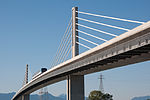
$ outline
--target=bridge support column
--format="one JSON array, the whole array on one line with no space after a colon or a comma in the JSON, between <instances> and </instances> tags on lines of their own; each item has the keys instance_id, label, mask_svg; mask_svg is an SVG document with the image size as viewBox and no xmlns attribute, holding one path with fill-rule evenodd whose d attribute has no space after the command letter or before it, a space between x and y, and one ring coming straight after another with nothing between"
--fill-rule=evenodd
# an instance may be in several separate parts
<instances>
[{"instance_id":1,"label":"bridge support column","mask_svg":"<svg viewBox=\"0 0 150 100\"><path fill-rule=\"evenodd\" d=\"M84 100L84 75L70 75L68 76L67 77L67 100ZM78 18L77 20L78 14L78 7L73 7L72 10L72 58L78 55L79 54L78 37L77 38L78 34L78 30L77 32L78 27L77 22L78 24Z\"/></svg>"},{"instance_id":2,"label":"bridge support column","mask_svg":"<svg viewBox=\"0 0 150 100\"><path fill-rule=\"evenodd\" d=\"M78 13L77 10L78 12L78 7L73 7L72 10L72 58L78 55L79 53L79 46L77 42L79 42L78 37L78 30L77 32L78 27L77 22L78 24L78 19L75 17L78 17Z\"/></svg>"},{"instance_id":3,"label":"bridge support column","mask_svg":"<svg viewBox=\"0 0 150 100\"><path fill-rule=\"evenodd\" d=\"M67 100L84 100L84 76L82 75L70 75L68 76L67 85L67 93L68 91L67 96Z\"/></svg>"},{"instance_id":4,"label":"bridge support column","mask_svg":"<svg viewBox=\"0 0 150 100\"><path fill-rule=\"evenodd\" d=\"M28 82L28 63L26 66L25 79L24 84L27 84ZM25 94L22 96L22 100L30 100L30 94Z\"/></svg>"},{"instance_id":5,"label":"bridge support column","mask_svg":"<svg viewBox=\"0 0 150 100\"><path fill-rule=\"evenodd\" d=\"M27 94L22 96L22 100L30 100L30 96L31 95Z\"/></svg>"}]
</instances>

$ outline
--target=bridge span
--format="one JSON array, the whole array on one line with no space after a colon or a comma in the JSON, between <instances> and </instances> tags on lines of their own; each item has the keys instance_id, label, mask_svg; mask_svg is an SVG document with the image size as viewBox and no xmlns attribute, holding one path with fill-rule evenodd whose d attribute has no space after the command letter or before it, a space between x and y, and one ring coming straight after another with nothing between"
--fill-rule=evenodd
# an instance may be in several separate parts
<instances>
[{"instance_id":1,"label":"bridge span","mask_svg":"<svg viewBox=\"0 0 150 100\"><path fill-rule=\"evenodd\" d=\"M98 46L72 58L50 69L39 76L32 80L21 88L15 95L12 99L13 100L21 100L22 95L26 95L31 93L41 88L60 81L65 80L69 80L67 84L73 85L77 85L77 86L68 86L68 95L70 90L71 89L73 89L73 91L80 92L77 95L82 98L80 100L83 100L84 94L84 75L92 73L110 69L113 68L121 67L127 65L146 61L150 60L150 21L149 21L133 29L102 44ZM73 99L69 96L68 96L68 100L78 100L80 99L75 98ZM81 90L74 89L78 86ZM82 83L79 86L78 84ZM74 94L69 94L72 95Z\"/></svg>"}]
</instances>

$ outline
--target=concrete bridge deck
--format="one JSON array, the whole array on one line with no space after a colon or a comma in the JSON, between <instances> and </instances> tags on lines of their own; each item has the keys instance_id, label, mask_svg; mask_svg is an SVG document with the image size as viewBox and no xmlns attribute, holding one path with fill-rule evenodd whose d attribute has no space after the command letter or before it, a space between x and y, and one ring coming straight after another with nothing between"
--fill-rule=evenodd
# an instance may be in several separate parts
<instances>
[{"instance_id":1,"label":"concrete bridge deck","mask_svg":"<svg viewBox=\"0 0 150 100\"><path fill-rule=\"evenodd\" d=\"M126 65L132 64L145 61L150 60L150 21L140 26L138 26L138 27L112 39L92 49L73 58L48 70L48 71L42 74L36 78L32 80L21 88L13 98L12 100L15 100L21 96L21 95L28 94L48 85L67 79L67 77L65 76L72 75L85 75L91 73L109 69L114 68L120 67Z\"/></svg>"}]
</instances>

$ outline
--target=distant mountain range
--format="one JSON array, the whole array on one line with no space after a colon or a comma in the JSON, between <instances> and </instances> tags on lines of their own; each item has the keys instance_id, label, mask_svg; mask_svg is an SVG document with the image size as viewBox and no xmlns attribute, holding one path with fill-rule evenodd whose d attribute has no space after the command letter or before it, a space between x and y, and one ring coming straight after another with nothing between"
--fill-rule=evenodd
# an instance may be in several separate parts
<instances>
[{"instance_id":1,"label":"distant mountain range","mask_svg":"<svg viewBox=\"0 0 150 100\"><path fill-rule=\"evenodd\" d=\"M0 93L0 100L11 100L11 99L15 94L15 92L11 92L13 93ZM47 95L47 96L49 100L66 100L66 95L64 94L61 95L56 97L57 96L54 96L50 94ZM35 94L31 95L30 94L30 99L33 100L40 100L40 99L39 95Z\"/></svg>"},{"instance_id":2,"label":"distant mountain range","mask_svg":"<svg viewBox=\"0 0 150 100\"><path fill-rule=\"evenodd\" d=\"M132 99L130 100L145 100L150 99L150 96L143 96L141 97L135 97Z\"/></svg>"},{"instance_id":3,"label":"distant mountain range","mask_svg":"<svg viewBox=\"0 0 150 100\"><path fill-rule=\"evenodd\" d=\"M0 93L0 100L11 100L11 99L15 94L15 92L11 92L13 93Z\"/></svg>"},{"instance_id":4,"label":"distant mountain range","mask_svg":"<svg viewBox=\"0 0 150 100\"><path fill-rule=\"evenodd\" d=\"M13 93L0 93L0 100L11 100L11 99L15 94L15 92L11 92ZM67 95L63 94L59 96L54 96L50 94L49 94L46 96L50 99L48 100L66 100L66 96ZM150 99L150 96L143 96L141 97L135 97L132 99L130 100L145 100ZM39 95L35 94L31 95L30 94L30 99L33 100L40 100L40 99ZM84 99L87 100L87 98Z\"/></svg>"}]
</instances>

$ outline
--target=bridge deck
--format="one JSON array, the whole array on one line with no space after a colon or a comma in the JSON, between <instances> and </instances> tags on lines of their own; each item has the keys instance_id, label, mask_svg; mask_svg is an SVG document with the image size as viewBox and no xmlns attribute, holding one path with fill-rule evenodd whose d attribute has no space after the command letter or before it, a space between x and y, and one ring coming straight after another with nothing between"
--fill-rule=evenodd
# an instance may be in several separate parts
<instances>
[{"instance_id":1,"label":"bridge deck","mask_svg":"<svg viewBox=\"0 0 150 100\"><path fill-rule=\"evenodd\" d=\"M119 36L94 48L71 59L55 67L50 69L46 72L39 76L33 80L32 80L27 84L20 89L13 98L12 100L14 100L23 94L31 93L32 92L38 89L43 87L54 83L63 80L65 80L67 75L73 74L74 75L83 75L91 73L109 69L112 68L120 67L126 65L140 62L150 60L150 22L148 22L138 27Z\"/></svg>"}]
</instances>

